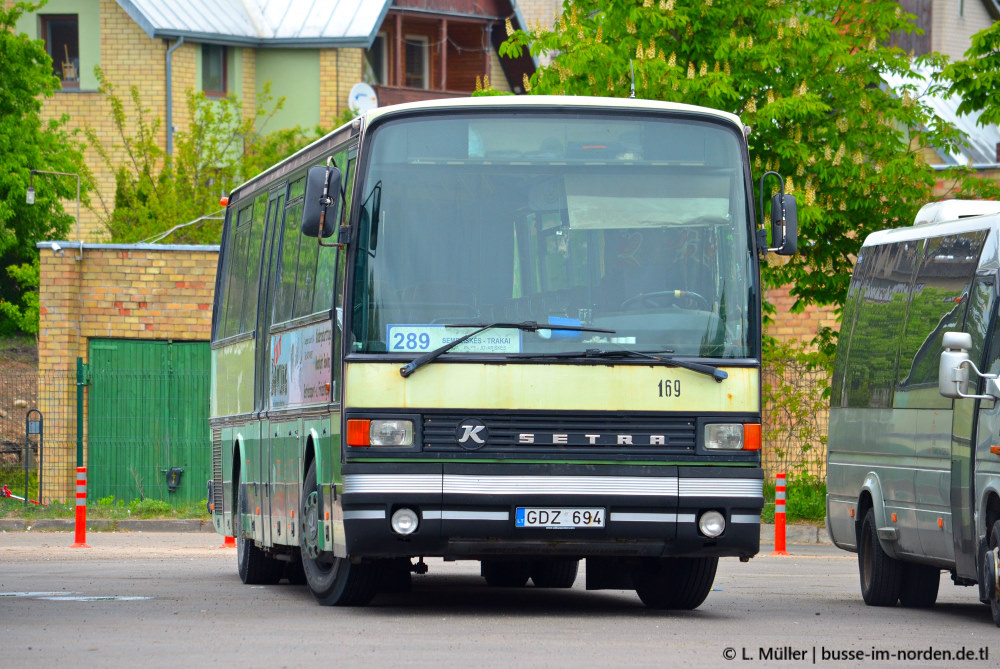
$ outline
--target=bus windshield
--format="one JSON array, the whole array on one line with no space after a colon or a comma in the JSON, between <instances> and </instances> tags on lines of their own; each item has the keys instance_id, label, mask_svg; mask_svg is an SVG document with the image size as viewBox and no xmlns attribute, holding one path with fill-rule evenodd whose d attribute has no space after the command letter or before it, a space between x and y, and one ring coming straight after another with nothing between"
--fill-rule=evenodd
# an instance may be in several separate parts
<instances>
[{"instance_id":1,"label":"bus windshield","mask_svg":"<svg viewBox=\"0 0 1000 669\"><path fill-rule=\"evenodd\" d=\"M488 324L533 322L563 326L577 325L611 331L499 328L487 330L450 350L449 354L500 354L513 359L593 350L628 350L722 359L754 357L755 283L743 155L736 130L715 123L678 116L631 116L574 112L480 113L413 116L387 120L370 134L367 168L360 184L359 242L355 249L351 321L353 353L423 353Z\"/></svg>"}]
</instances>

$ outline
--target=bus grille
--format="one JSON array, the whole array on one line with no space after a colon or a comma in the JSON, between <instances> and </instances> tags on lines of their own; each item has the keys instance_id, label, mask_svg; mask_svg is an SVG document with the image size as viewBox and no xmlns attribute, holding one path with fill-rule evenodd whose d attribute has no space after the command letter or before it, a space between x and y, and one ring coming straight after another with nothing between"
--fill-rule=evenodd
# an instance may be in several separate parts
<instances>
[{"instance_id":1,"label":"bus grille","mask_svg":"<svg viewBox=\"0 0 1000 669\"><path fill-rule=\"evenodd\" d=\"M224 497L223 486L222 443L222 434L221 429L212 429L212 467L213 489L213 498L212 500L214 511L221 514L224 508L223 501Z\"/></svg>"},{"instance_id":2,"label":"bus grille","mask_svg":"<svg viewBox=\"0 0 1000 669\"><path fill-rule=\"evenodd\" d=\"M527 455L545 453L578 454L592 457L597 454L632 454L695 453L697 421L694 417L592 414L572 414L515 412L495 413L478 413L450 414L425 413L423 423L424 452L465 452L522 454ZM466 426L481 425L486 429L468 429L475 434L466 436ZM465 443L458 443L465 436Z\"/></svg>"}]
</instances>

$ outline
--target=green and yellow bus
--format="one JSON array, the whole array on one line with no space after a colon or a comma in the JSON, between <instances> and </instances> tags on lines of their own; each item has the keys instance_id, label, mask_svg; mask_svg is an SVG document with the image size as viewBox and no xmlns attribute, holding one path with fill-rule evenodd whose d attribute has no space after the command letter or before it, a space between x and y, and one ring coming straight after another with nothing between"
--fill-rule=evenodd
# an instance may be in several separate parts
<instances>
[{"instance_id":1,"label":"green and yellow bus","mask_svg":"<svg viewBox=\"0 0 1000 669\"><path fill-rule=\"evenodd\" d=\"M691 609L702 603L712 586L719 556L748 559L758 552L762 498L760 375L761 345L759 253L795 251L795 201L781 192L771 198L771 250L765 229L757 229L745 126L733 114L692 106L626 99L525 96L442 100L373 109L240 186L229 197L217 276L212 333L212 462L209 500L216 531L236 538L239 574L245 583L305 582L323 605L366 605L380 590L404 588L428 557L477 560L489 586L571 587L585 558L587 589L632 589L650 607Z\"/></svg>"}]
</instances>

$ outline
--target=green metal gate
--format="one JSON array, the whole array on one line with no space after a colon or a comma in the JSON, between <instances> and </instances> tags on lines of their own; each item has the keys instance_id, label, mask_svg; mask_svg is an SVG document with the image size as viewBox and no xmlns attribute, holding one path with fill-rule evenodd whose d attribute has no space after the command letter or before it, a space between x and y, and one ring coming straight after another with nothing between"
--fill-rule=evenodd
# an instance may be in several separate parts
<instances>
[{"instance_id":1,"label":"green metal gate","mask_svg":"<svg viewBox=\"0 0 1000 669\"><path fill-rule=\"evenodd\" d=\"M211 446L208 427L209 400L210 351L208 342L187 342L92 339L90 343L88 379L88 496L93 502L109 496L127 502L136 499L156 499L173 502L196 502L206 497L206 482L210 477Z\"/></svg>"}]
</instances>

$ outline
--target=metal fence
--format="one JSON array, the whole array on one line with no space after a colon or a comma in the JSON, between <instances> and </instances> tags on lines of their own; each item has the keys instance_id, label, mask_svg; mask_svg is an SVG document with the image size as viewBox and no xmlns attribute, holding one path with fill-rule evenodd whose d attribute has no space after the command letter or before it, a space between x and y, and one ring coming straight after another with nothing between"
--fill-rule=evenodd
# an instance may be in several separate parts
<instances>
[{"instance_id":1,"label":"metal fence","mask_svg":"<svg viewBox=\"0 0 1000 669\"><path fill-rule=\"evenodd\" d=\"M14 495L25 496L35 500L71 499L76 460L76 374L45 373L41 376L35 371L0 372L0 486L6 485ZM25 480L26 471L28 485L26 495ZM32 424L29 430L29 417Z\"/></svg>"},{"instance_id":2,"label":"metal fence","mask_svg":"<svg viewBox=\"0 0 1000 669\"><path fill-rule=\"evenodd\" d=\"M809 483L826 482L826 454L829 406L828 391L829 385L829 372L821 368L811 369L800 361L790 360L768 360L763 373L763 458L766 480L772 482L776 473L785 472L789 479Z\"/></svg>"}]
</instances>

